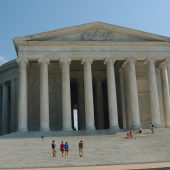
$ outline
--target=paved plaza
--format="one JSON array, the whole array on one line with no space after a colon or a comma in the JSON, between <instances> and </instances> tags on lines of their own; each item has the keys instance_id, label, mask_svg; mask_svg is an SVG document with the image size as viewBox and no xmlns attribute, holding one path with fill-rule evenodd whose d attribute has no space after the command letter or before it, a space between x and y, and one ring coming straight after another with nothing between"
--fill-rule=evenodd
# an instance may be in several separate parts
<instances>
[{"instance_id":1,"label":"paved plaza","mask_svg":"<svg viewBox=\"0 0 170 170\"><path fill-rule=\"evenodd\" d=\"M156 129L156 133L152 135L149 129L144 130L144 134L138 135L131 139L125 139L126 132L119 132L114 134L102 135L97 134L97 135L92 134L90 135L81 136L79 131L77 136L70 136L62 134L55 132L51 132L47 133L45 139L44 137L43 143L40 137L41 134L36 132L32 133L22 134L17 133L8 135L1 136L0 141L0 169L9 168L30 168L53 167L69 167L96 166L115 165L124 164L139 163L170 162L170 129L166 128L162 129ZM68 141L70 148L69 156L66 158L61 156L59 149L59 145L62 140L64 141ZM78 151L78 143L80 140L84 140L84 157L79 158ZM51 140L55 140L57 147L57 157L52 159L51 150Z\"/></svg>"}]
</instances>

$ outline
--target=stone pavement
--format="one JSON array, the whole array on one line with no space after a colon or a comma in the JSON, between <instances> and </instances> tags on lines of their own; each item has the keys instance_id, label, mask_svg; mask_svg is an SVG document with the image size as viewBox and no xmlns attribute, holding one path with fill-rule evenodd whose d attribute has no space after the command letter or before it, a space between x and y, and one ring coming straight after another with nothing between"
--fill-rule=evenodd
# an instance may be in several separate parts
<instances>
[{"instance_id":1,"label":"stone pavement","mask_svg":"<svg viewBox=\"0 0 170 170\"><path fill-rule=\"evenodd\" d=\"M152 163L134 164L118 165L101 166L93 166L77 167L67 167L51 168L40 168L18 169L21 170L130 170L131 169L136 170L134 169L143 170L170 170L170 162L165 162L167 163ZM8 170L18 170L16 169L5 169Z\"/></svg>"},{"instance_id":2,"label":"stone pavement","mask_svg":"<svg viewBox=\"0 0 170 170\"><path fill-rule=\"evenodd\" d=\"M40 136L40 133L35 133L21 134L17 133L9 135L5 135L0 137L0 169L9 168L30 168L34 167L38 168L43 167L75 167L90 166L123 164L151 162L170 162L170 129L166 128L162 128L156 130L155 134L151 134L149 129L144 130L144 134L140 135L135 135L134 139L125 139L126 132L119 132L115 134L99 135L100 133L96 135L91 135L81 136L81 133L79 132L78 136L70 136L53 132L46 135L42 143ZM70 148L69 156L66 158L61 156L59 149L59 145L62 140L64 141L68 141ZM57 146L57 157L52 159L51 152L51 141L55 139ZM80 158L78 154L78 143L80 140L84 140L84 157Z\"/></svg>"}]
</instances>

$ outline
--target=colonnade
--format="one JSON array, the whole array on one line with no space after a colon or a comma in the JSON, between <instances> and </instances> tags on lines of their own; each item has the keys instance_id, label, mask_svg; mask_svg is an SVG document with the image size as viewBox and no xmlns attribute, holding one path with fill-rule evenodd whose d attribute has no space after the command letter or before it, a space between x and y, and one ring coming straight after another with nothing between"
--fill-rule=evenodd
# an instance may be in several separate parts
<instances>
[{"instance_id":1,"label":"colonnade","mask_svg":"<svg viewBox=\"0 0 170 170\"><path fill-rule=\"evenodd\" d=\"M17 110L16 105L17 101L16 92L16 79L12 79L12 80L9 81L9 80L2 82L1 81L0 90L0 134L4 134L16 131L16 126Z\"/></svg>"},{"instance_id":2,"label":"colonnade","mask_svg":"<svg viewBox=\"0 0 170 170\"><path fill-rule=\"evenodd\" d=\"M42 58L38 60L40 67L40 130L45 131L50 130L49 113L49 105L48 72L48 65L51 60ZM18 109L18 131L28 131L27 118L27 69L28 59L19 58L17 61L19 65L19 86ZM104 59L104 64L106 64L108 99L109 125L109 129L119 129L118 120L118 113L116 92L115 77L114 64L116 60L110 58ZM92 74L91 65L93 61L89 58L84 58L81 63L84 65L84 92L85 96L84 100L85 110L85 126L86 130L95 130L94 117L93 87L92 84ZM64 58L60 60L61 67L62 85L62 103L63 129L68 131L72 130L71 119L71 108L70 85L70 66L71 60ZM129 81L128 88L128 98L129 96L128 104L129 110L131 113L131 128L137 128L141 126L140 122L140 118L138 96L136 76L135 63L134 59L129 59L125 61L128 66L128 72L126 72ZM152 59L148 59L149 91L150 89L150 110L153 124L157 127L161 127L161 123L159 103L158 90L156 79L155 61ZM163 81L163 97L166 121L166 126L170 128L170 109L169 82L168 75L170 75L170 61L160 65L161 72L161 76Z\"/></svg>"}]
</instances>

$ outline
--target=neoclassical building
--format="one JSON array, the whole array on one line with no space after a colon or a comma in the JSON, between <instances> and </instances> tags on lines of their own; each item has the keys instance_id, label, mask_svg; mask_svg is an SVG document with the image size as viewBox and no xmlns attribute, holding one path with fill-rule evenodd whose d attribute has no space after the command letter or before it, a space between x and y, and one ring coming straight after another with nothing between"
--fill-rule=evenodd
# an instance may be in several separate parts
<instances>
[{"instance_id":1,"label":"neoclassical building","mask_svg":"<svg viewBox=\"0 0 170 170\"><path fill-rule=\"evenodd\" d=\"M99 22L96 22L42 33L21 37L16 37L13 40L17 55L17 59L0 66L0 130L1 134L10 133L16 131L72 131L74 128L74 110L77 110L77 118L78 130L120 129L138 128L139 127L148 128L151 122L157 127L170 127L170 38L162 36L117 26Z\"/></svg>"}]
</instances>

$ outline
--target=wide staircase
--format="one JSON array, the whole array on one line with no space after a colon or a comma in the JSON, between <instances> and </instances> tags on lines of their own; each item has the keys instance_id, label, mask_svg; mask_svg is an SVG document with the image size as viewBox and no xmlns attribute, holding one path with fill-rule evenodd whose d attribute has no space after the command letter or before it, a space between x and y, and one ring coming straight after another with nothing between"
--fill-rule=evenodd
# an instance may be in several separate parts
<instances>
[{"instance_id":1,"label":"wide staircase","mask_svg":"<svg viewBox=\"0 0 170 170\"><path fill-rule=\"evenodd\" d=\"M126 132L118 132L116 133L111 131L106 134L106 131L88 132L73 132L69 133L57 132L30 132L26 133L18 132L12 134L6 135L0 137L0 169L9 168L18 168L41 167L65 167L78 166L101 165L123 164L132 163L157 162L163 162L170 161L170 129L166 128L162 128L158 129L155 129L155 134L151 134L150 129L144 129L144 133L139 135L134 133L134 137L130 139L126 139ZM59 150L59 146L61 141L67 141L70 147L70 149L68 157L62 157ZM78 149L78 144L81 139L84 143L84 156L79 158ZM54 139L57 146L57 153L55 158L52 157L51 150L51 143ZM43 140L42 140L41 136L45 136Z\"/></svg>"}]
</instances>

